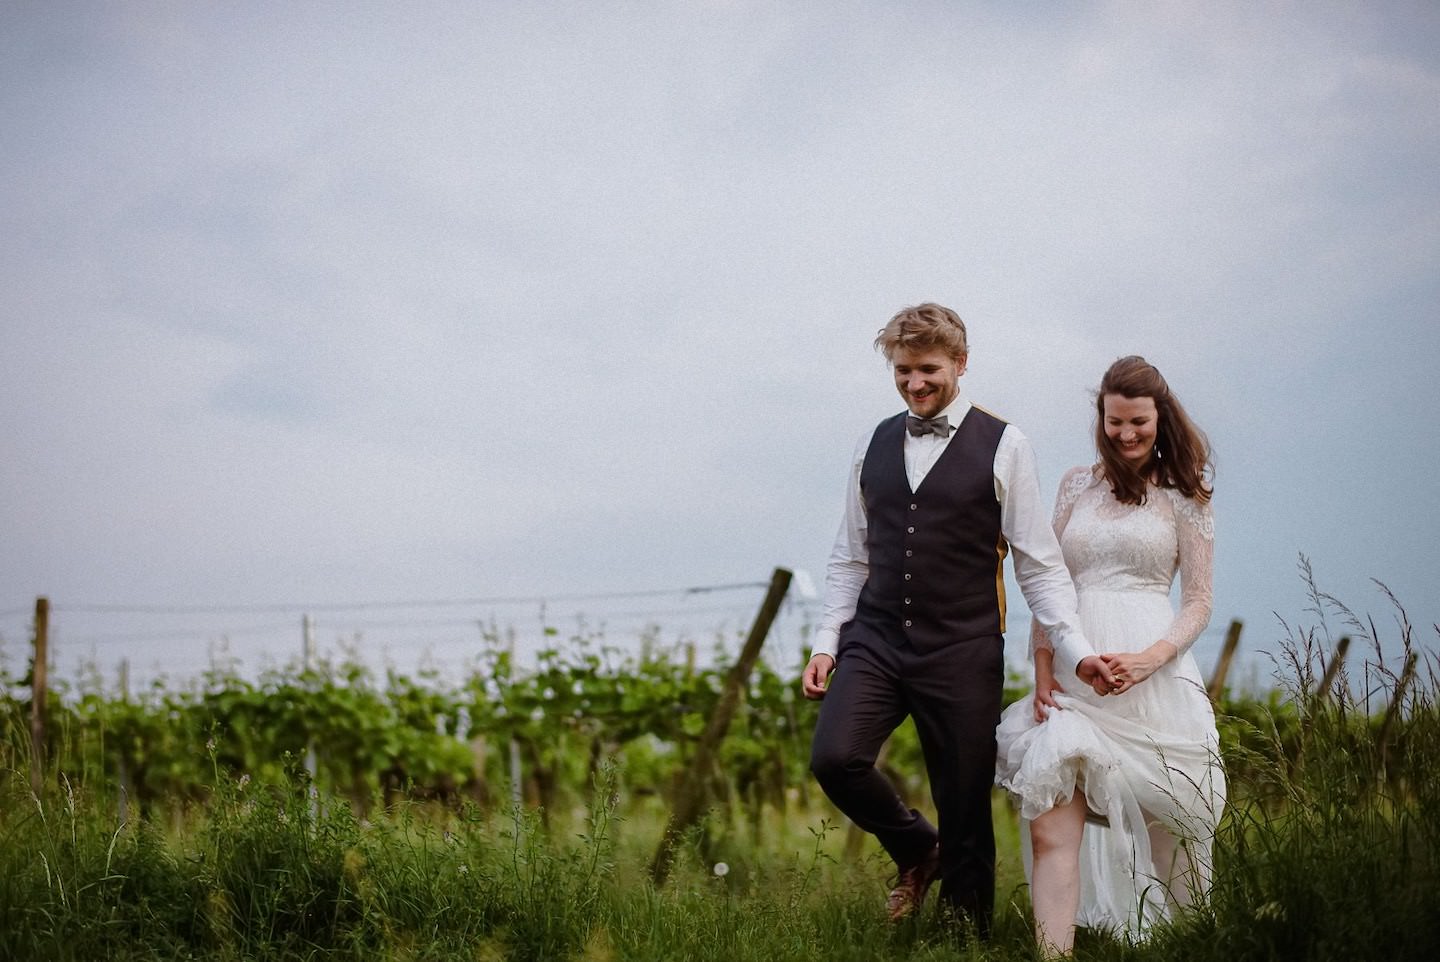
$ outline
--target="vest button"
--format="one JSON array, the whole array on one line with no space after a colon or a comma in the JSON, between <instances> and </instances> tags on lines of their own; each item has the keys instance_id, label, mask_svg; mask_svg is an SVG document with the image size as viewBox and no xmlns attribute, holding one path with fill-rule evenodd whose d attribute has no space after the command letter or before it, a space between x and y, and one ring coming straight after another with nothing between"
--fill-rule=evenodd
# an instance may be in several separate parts
<instances>
[{"instance_id":1,"label":"vest button","mask_svg":"<svg viewBox=\"0 0 1440 962\"><path fill-rule=\"evenodd\" d=\"M908 597L904 599L904 604L908 605L912 604L912 599Z\"/></svg>"},{"instance_id":2,"label":"vest button","mask_svg":"<svg viewBox=\"0 0 1440 962\"><path fill-rule=\"evenodd\" d=\"M903 625L907 628L912 627L913 623L911 620L906 620Z\"/></svg>"},{"instance_id":3,"label":"vest button","mask_svg":"<svg viewBox=\"0 0 1440 962\"><path fill-rule=\"evenodd\" d=\"M915 528L914 526L910 526L906 529L908 533L914 533L916 529Z\"/></svg>"},{"instance_id":4,"label":"vest button","mask_svg":"<svg viewBox=\"0 0 1440 962\"><path fill-rule=\"evenodd\" d=\"M904 579L908 581L912 579L912 574L908 572L904 574Z\"/></svg>"},{"instance_id":5,"label":"vest button","mask_svg":"<svg viewBox=\"0 0 1440 962\"><path fill-rule=\"evenodd\" d=\"M917 510L918 506L917 504L912 503L910 506L910 510Z\"/></svg>"},{"instance_id":6,"label":"vest button","mask_svg":"<svg viewBox=\"0 0 1440 962\"><path fill-rule=\"evenodd\" d=\"M913 550L909 549L907 549L905 553L905 557L909 557L913 556Z\"/></svg>"}]
</instances>

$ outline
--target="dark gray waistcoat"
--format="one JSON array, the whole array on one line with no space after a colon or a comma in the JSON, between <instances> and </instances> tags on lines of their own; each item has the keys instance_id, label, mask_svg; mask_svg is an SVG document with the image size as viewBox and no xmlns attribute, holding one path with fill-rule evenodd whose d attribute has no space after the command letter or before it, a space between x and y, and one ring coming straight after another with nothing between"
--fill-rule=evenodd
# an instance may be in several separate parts
<instances>
[{"instance_id":1,"label":"dark gray waistcoat","mask_svg":"<svg viewBox=\"0 0 1440 962\"><path fill-rule=\"evenodd\" d=\"M860 482L867 518L868 579L858 599L856 618L842 629L842 644L847 632L866 627L896 646L907 641L918 651L931 651L943 645L1003 633L1005 609L1003 563L1008 547L1001 532L1001 510L995 496L993 462L1005 422L973 406L916 492L910 491L904 465L905 413L883 421L875 430L862 467Z\"/></svg>"}]
</instances>

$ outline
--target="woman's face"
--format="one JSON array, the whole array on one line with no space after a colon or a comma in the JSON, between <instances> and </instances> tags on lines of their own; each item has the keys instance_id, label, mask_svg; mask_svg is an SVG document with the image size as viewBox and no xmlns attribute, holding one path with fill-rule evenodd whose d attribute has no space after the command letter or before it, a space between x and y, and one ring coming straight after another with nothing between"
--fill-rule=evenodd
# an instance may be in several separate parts
<instances>
[{"instance_id":1,"label":"woman's face","mask_svg":"<svg viewBox=\"0 0 1440 962\"><path fill-rule=\"evenodd\" d=\"M1121 458L1138 467L1147 463L1152 454L1156 439L1158 414L1153 397L1128 398L1117 394L1107 394L1103 396L1104 424L1105 432Z\"/></svg>"}]
</instances>

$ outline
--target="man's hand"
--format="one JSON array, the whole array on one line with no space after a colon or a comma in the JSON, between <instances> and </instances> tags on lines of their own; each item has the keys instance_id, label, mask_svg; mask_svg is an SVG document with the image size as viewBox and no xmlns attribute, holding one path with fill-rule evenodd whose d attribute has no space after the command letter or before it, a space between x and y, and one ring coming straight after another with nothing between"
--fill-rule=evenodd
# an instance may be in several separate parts
<instances>
[{"instance_id":1,"label":"man's hand","mask_svg":"<svg viewBox=\"0 0 1440 962\"><path fill-rule=\"evenodd\" d=\"M806 666L802 674L802 692L807 699L816 700L824 698L827 688L827 680L835 664L835 659L830 655L821 653L813 656Z\"/></svg>"},{"instance_id":2,"label":"man's hand","mask_svg":"<svg viewBox=\"0 0 1440 962\"><path fill-rule=\"evenodd\" d=\"M1142 652L1107 654L1099 656L1104 662L1115 682L1114 692L1118 694L1127 691L1145 680L1161 667L1176 657L1179 648L1163 639L1156 642Z\"/></svg>"},{"instance_id":3,"label":"man's hand","mask_svg":"<svg viewBox=\"0 0 1440 962\"><path fill-rule=\"evenodd\" d=\"M1083 659L1077 667L1076 672L1080 679L1090 685L1097 695L1103 696L1114 692L1117 684L1108 664L1101 656L1091 655Z\"/></svg>"}]
</instances>

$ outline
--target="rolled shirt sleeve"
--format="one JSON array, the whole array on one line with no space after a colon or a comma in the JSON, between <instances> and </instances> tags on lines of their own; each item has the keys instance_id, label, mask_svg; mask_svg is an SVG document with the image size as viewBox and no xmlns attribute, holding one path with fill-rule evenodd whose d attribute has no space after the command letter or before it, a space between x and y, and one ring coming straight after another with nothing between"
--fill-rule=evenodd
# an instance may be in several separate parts
<instances>
[{"instance_id":1,"label":"rolled shirt sleeve","mask_svg":"<svg viewBox=\"0 0 1440 962\"><path fill-rule=\"evenodd\" d=\"M996 453L995 464L996 495L1002 507L1001 531L1011 548L1016 579L1034 618L1046 631L1054 649L1055 675L1063 680L1074 676L1080 661L1096 653L1079 627L1076 593L1050 520L1050 512L1042 505L1033 450L1027 438L1014 425L1007 425Z\"/></svg>"}]
</instances>

